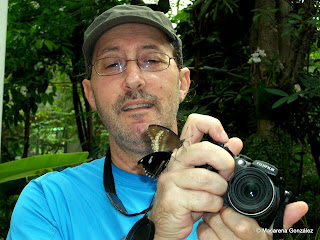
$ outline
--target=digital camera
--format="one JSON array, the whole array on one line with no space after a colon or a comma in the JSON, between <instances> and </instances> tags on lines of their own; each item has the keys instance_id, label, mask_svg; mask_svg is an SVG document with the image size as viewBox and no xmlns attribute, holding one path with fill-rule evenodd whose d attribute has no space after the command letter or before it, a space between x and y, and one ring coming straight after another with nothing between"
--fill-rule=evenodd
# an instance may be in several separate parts
<instances>
[{"instance_id":1,"label":"digital camera","mask_svg":"<svg viewBox=\"0 0 320 240\"><path fill-rule=\"evenodd\" d=\"M280 175L278 169L274 166L266 162L258 160L253 160L246 156L242 155L234 156L230 150L225 146L220 143L218 145L222 147L230 153L234 157L235 163L234 173L233 177L229 180L227 192L222 196L224 200L224 205L233 207L233 209L242 214L256 219L260 226L260 227L267 228L272 224L278 213L281 206L285 205L288 203L291 193L285 190L284 185L284 180ZM201 167L217 172L212 166L205 165Z\"/></svg>"}]
</instances>

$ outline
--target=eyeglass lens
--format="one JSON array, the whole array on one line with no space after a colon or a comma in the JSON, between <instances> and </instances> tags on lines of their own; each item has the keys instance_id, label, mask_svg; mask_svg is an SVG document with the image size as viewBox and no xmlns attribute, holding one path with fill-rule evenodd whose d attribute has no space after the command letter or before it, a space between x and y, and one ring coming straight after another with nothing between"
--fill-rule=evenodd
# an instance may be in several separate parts
<instances>
[{"instance_id":1,"label":"eyeglass lens","mask_svg":"<svg viewBox=\"0 0 320 240\"><path fill-rule=\"evenodd\" d=\"M141 55L136 59L130 60L124 58L116 57L108 57L100 59L95 62L94 67L97 73L104 76L113 75L123 72L126 68L128 61L136 61L140 69L144 71L151 71L149 72L161 71L169 67L171 58L167 55L163 53L159 53L149 53Z\"/></svg>"}]
</instances>

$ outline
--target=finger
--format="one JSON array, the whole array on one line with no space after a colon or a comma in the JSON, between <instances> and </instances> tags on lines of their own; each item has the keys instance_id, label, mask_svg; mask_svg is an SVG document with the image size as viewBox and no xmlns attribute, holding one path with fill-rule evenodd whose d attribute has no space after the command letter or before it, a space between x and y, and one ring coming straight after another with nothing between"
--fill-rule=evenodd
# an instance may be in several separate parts
<instances>
[{"instance_id":1,"label":"finger","mask_svg":"<svg viewBox=\"0 0 320 240\"><path fill-rule=\"evenodd\" d=\"M181 135L181 139L188 139L187 141L190 145L194 143L199 142L202 138L204 134L209 134L212 139L216 141L224 143L228 141L228 137L220 121L217 119L210 116L197 114L192 114L190 115L189 115L187 120L183 128Z\"/></svg>"},{"instance_id":2,"label":"finger","mask_svg":"<svg viewBox=\"0 0 320 240\"><path fill-rule=\"evenodd\" d=\"M208 173L208 178L203 178L206 184L201 184L204 182L201 180L198 182L198 179L193 177L196 175L190 175L190 172L199 170L206 171L205 169L189 169L178 172L167 172L161 175L158 181L159 188L157 191L157 197L162 199L173 211L178 212L183 215L190 211L195 212L216 212L220 210L223 206L223 199L219 196L208 191L217 192L221 195L226 191L227 185L224 180L217 173L216 179L221 178L220 181L222 182L221 186L213 187L209 186L209 182L215 182L207 179L213 179ZM188 175L197 183L192 183L193 181L187 178L181 178L184 174ZM186 179L188 181L183 181Z\"/></svg>"},{"instance_id":3,"label":"finger","mask_svg":"<svg viewBox=\"0 0 320 240\"><path fill-rule=\"evenodd\" d=\"M229 153L219 146L209 142L203 142L199 143L196 143L184 149L180 148L177 152L173 153L173 159L169 162L168 167L169 171L186 168L191 168L195 166L202 166L207 164L211 166L219 172L219 173L224 179L229 180L233 173L235 162L233 158Z\"/></svg>"},{"instance_id":4,"label":"finger","mask_svg":"<svg viewBox=\"0 0 320 240\"><path fill-rule=\"evenodd\" d=\"M285 229L289 229L294 224L302 218L308 211L308 206L305 202L299 201L300 202L295 202L287 205L285 209L284 218L284 227Z\"/></svg>"},{"instance_id":5,"label":"finger","mask_svg":"<svg viewBox=\"0 0 320 240\"><path fill-rule=\"evenodd\" d=\"M267 233L263 232L257 222L252 218L250 218L239 213L234 211L231 207L227 207L220 211L222 221L226 224L231 231L240 239L253 240L259 239L260 240L266 240L269 238L268 237Z\"/></svg>"},{"instance_id":6,"label":"finger","mask_svg":"<svg viewBox=\"0 0 320 240\"><path fill-rule=\"evenodd\" d=\"M193 212L191 213L192 217L194 223L198 221L199 220L201 220L199 219L203 217L203 212Z\"/></svg>"},{"instance_id":7,"label":"finger","mask_svg":"<svg viewBox=\"0 0 320 240\"><path fill-rule=\"evenodd\" d=\"M185 190L185 197L181 202L181 206L186 208L186 210L194 212L218 212L223 206L223 201L222 197L217 196L203 191L203 192L196 191L190 190Z\"/></svg>"},{"instance_id":8,"label":"finger","mask_svg":"<svg viewBox=\"0 0 320 240\"><path fill-rule=\"evenodd\" d=\"M203 218L204 222L208 224L212 230L219 238L220 239L233 240L237 240L240 238L237 238L234 234L222 220L220 214L221 213L206 213Z\"/></svg>"},{"instance_id":9,"label":"finger","mask_svg":"<svg viewBox=\"0 0 320 240\"><path fill-rule=\"evenodd\" d=\"M212 229L206 222L202 221L198 224L197 231L197 235L199 240L219 240L218 236L215 233Z\"/></svg>"},{"instance_id":10,"label":"finger","mask_svg":"<svg viewBox=\"0 0 320 240\"><path fill-rule=\"evenodd\" d=\"M242 143L241 139L237 138L233 137L235 138L230 138L225 144L234 155L238 155L242 149L243 147L243 141Z\"/></svg>"},{"instance_id":11,"label":"finger","mask_svg":"<svg viewBox=\"0 0 320 240\"><path fill-rule=\"evenodd\" d=\"M212 172L202 168L191 168L189 169L185 169L173 172L169 172L160 176L159 180L160 184L165 183L170 180L178 187L182 189L194 190L199 191L205 191L212 194L222 196L227 190L228 185L227 181L218 174L219 173Z\"/></svg>"}]
</instances>

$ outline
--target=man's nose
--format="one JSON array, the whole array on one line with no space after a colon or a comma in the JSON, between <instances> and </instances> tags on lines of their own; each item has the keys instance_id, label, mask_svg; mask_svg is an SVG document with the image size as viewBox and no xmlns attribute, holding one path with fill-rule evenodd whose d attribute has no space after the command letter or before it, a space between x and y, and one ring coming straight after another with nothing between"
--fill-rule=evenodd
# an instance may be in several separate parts
<instances>
[{"instance_id":1,"label":"man's nose","mask_svg":"<svg viewBox=\"0 0 320 240\"><path fill-rule=\"evenodd\" d=\"M124 86L127 90L129 90L133 91L138 90L144 87L145 85L145 80L143 76L143 72L138 65L138 62L135 60L127 60L127 64L126 69L124 72L125 75Z\"/></svg>"}]
</instances>

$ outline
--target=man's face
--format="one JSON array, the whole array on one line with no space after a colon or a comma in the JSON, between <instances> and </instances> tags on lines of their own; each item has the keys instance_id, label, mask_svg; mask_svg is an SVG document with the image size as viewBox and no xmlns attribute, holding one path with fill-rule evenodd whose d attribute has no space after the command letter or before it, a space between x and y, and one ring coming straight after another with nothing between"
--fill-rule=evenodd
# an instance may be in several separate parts
<instances>
[{"instance_id":1,"label":"man's face","mask_svg":"<svg viewBox=\"0 0 320 240\"><path fill-rule=\"evenodd\" d=\"M174 59L170 59L170 67L162 71L154 72L149 72L141 70L135 61L131 61L127 62L127 67L125 71L119 74L111 76L99 76L93 69L91 80L84 80L83 84L87 98L92 108L97 110L102 121L107 128L110 134L110 145L114 141L121 149L139 154L147 154L150 150L150 145L148 137L146 135L146 130L150 124L157 124L171 128L176 127L176 116L180 101L182 101L188 90L190 82L188 69L182 69L180 72ZM137 59L141 54L149 52L161 52L173 57L172 48L169 44L165 34L153 27L142 24L124 24L113 28L104 33L96 43L92 58L92 63L99 59L106 57L120 57L128 59Z\"/></svg>"}]
</instances>

